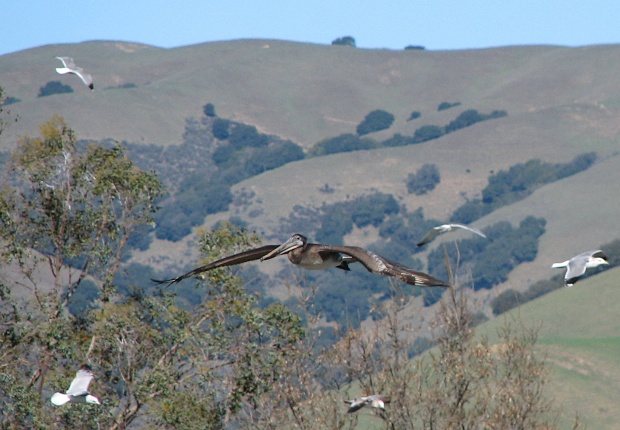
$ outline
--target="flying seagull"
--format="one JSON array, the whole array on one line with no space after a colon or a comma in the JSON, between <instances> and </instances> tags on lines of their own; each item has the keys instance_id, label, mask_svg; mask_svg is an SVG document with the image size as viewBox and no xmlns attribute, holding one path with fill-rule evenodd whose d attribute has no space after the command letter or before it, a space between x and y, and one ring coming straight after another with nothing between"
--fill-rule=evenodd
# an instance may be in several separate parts
<instances>
[{"instance_id":1,"label":"flying seagull","mask_svg":"<svg viewBox=\"0 0 620 430\"><path fill-rule=\"evenodd\" d=\"M582 253L564 262L552 264L551 268L562 268L566 267L567 269L565 276L564 275L565 286L570 287L576 283L581 276L585 273L587 268L593 268L605 264L609 264L607 257L601 250L595 250Z\"/></svg>"},{"instance_id":2,"label":"flying seagull","mask_svg":"<svg viewBox=\"0 0 620 430\"><path fill-rule=\"evenodd\" d=\"M63 405L67 402L78 403L101 404L98 398L89 394L88 387L93 377L91 368L87 365L83 365L77 372L75 377L71 383L69 388L66 393L57 392L51 397L51 401L54 405L59 406Z\"/></svg>"},{"instance_id":3,"label":"flying seagull","mask_svg":"<svg viewBox=\"0 0 620 430\"><path fill-rule=\"evenodd\" d=\"M58 74L64 74L71 73L77 75L92 92L94 88L92 77L90 74L84 72L82 68L76 66L73 59L70 57L55 57L63 63L64 67L55 68Z\"/></svg>"},{"instance_id":4,"label":"flying seagull","mask_svg":"<svg viewBox=\"0 0 620 430\"><path fill-rule=\"evenodd\" d=\"M349 246L336 246L308 243L306 237L300 234L294 234L284 243L280 245L267 245L230 256L197 268L178 277L165 280L152 280L155 282L169 285L218 267L230 266L260 259L262 261L281 255L287 254L291 263L308 270L322 270L334 267L344 270L349 270L349 263L360 262L369 272L394 277L408 284L429 287L433 286L444 287L451 286L427 274L413 270L359 247Z\"/></svg>"},{"instance_id":5,"label":"flying seagull","mask_svg":"<svg viewBox=\"0 0 620 430\"><path fill-rule=\"evenodd\" d=\"M469 231L478 235L486 239L486 235L479 230L475 228L460 224L452 223L450 224L445 224L437 226L430 230L426 235L417 245L419 247L433 240L437 235L448 232L455 231L456 228L461 229Z\"/></svg>"},{"instance_id":6,"label":"flying seagull","mask_svg":"<svg viewBox=\"0 0 620 430\"><path fill-rule=\"evenodd\" d=\"M345 400L344 402L350 404L349 408L347 412L350 413L356 412L366 406L369 406L383 410L385 409L385 404L390 402L390 397L383 396L378 394L373 395L360 397L352 400Z\"/></svg>"}]
</instances>

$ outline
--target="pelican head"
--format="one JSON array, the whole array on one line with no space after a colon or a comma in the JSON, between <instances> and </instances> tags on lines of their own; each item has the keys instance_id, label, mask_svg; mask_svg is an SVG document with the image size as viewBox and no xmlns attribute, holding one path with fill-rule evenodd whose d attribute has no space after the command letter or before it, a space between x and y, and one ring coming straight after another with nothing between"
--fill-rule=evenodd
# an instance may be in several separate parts
<instances>
[{"instance_id":1,"label":"pelican head","mask_svg":"<svg viewBox=\"0 0 620 430\"><path fill-rule=\"evenodd\" d=\"M264 261L273 258L278 255L283 255L288 253L298 248L302 248L306 245L307 241L306 237L300 234L293 234L288 240L281 245L264 256L259 260Z\"/></svg>"}]
</instances>

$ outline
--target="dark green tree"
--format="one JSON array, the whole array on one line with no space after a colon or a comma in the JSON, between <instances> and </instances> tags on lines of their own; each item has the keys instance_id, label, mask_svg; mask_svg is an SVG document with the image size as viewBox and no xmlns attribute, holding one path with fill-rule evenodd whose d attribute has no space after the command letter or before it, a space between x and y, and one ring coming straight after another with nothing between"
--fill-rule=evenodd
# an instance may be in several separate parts
<instances>
[{"instance_id":1,"label":"dark green tree","mask_svg":"<svg viewBox=\"0 0 620 430\"><path fill-rule=\"evenodd\" d=\"M212 132L215 138L220 140L224 140L228 139L229 135L230 121L225 119L220 118L216 118L213 122L212 127Z\"/></svg>"},{"instance_id":2,"label":"dark green tree","mask_svg":"<svg viewBox=\"0 0 620 430\"><path fill-rule=\"evenodd\" d=\"M350 36L344 36L333 40L331 43L333 45L340 45L347 46L356 47L356 42L354 38Z\"/></svg>"},{"instance_id":3,"label":"dark green tree","mask_svg":"<svg viewBox=\"0 0 620 430\"><path fill-rule=\"evenodd\" d=\"M421 113L418 111L413 111L410 115L408 119L406 120L409 121L414 120L420 117L421 117Z\"/></svg>"},{"instance_id":4,"label":"dark green tree","mask_svg":"<svg viewBox=\"0 0 620 430\"><path fill-rule=\"evenodd\" d=\"M406 183L408 193L418 195L422 195L433 190L440 181L440 175L438 167L434 164L424 164L414 173L410 173L405 181Z\"/></svg>"},{"instance_id":5,"label":"dark green tree","mask_svg":"<svg viewBox=\"0 0 620 430\"><path fill-rule=\"evenodd\" d=\"M309 154L313 156L317 156L326 155L343 152L349 152L359 150L371 149L376 147L376 143L374 140L366 138L360 138L359 136L352 134L344 134L333 138L326 139L317 143L310 149Z\"/></svg>"},{"instance_id":6,"label":"dark green tree","mask_svg":"<svg viewBox=\"0 0 620 430\"><path fill-rule=\"evenodd\" d=\"M413 138L413 143L419 143L438 138L444 135L445 133L444 127L433 125L425 125L415 130Z\"/></svg>"},{"instance_id":7,"label":"dark green tree","mask_svg":"<svg viewBox=\"0 0 620 430\"><path fill-rule=\"evenodd\" d=\"M357 126L356 130L358 135L360 136L364 135L389 128L393 123L395 118L394 115L386 111L378 109L380 110L374 110L367 114L364 120Z\"/></svg>"},{"instance_id":8,"label":"dark green tree","mask_svg":"<svg viewBox=\"0 0 620 430\"><path fill-rule=\"evenodd\" d=\"M59 81L49 81L42 87L40 87L39 93L37 97L41 97L48 96L56 94L71 93L74 91L72 87L68 85L63 84Z\"/></svg>"},{"instance_id":9,"label":"dark green tree","mask_svg":"<svg viewBox=\"0 0 620 430\"><path fill-rule=\"evenodd\" d=\"M214 117L218 116L216 114L215 107L213 103L208 103L204 105L203 109L203 113L208 117Z\"/></svg>"}]
</instances>

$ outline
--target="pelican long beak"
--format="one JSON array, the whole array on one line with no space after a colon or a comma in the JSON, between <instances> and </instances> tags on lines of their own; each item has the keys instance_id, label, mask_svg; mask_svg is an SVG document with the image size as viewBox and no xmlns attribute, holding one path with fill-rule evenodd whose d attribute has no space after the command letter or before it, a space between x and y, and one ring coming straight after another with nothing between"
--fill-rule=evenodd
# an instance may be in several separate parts
<instances>
[{"instance_id":1,"label":"pelican long beak","mask_svg":"<svg viewBox=\"0 0 620 430\"><path fill-rule=\"evenodd\" d=\"M278 255L282 255L287 253L291 251L304 245L302 241L294 237L291 237L285 242L281 245L266 255L261 258L260 261L267 260L273 258Z\"/></svg>"}]
</instances>

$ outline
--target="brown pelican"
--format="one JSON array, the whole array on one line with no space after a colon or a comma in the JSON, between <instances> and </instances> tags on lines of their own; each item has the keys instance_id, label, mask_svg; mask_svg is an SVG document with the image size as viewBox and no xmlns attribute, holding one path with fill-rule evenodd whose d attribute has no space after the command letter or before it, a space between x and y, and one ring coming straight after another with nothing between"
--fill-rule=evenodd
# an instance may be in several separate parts
<instances>
[{"instance_id":1,"label":"brown pelican","mask_svg":"<svg viewBox=\"0 0 620 430\"><path fill-rule=\"evenodd\" d=\"M565 276L564 275L565 286L570 287L576 283L581 276L585 273L587 268L593 268L605 264L609 264L607 257L601 250L595 250L582 253L564 262L552 264L551 268L562 268L566 267L567 269Z\"/></svg>"},{"instance_id":2,"label":"brown pelican","mask_svg":"<svg viewBox=\"0 0 620 430\"><path fill-rule=\"evenodd\" d=\"M343 257L349 257L352 262L360 262L369 272L394 277L408 284L428 287L435 286L449 287L449 285L424 273L415 271L400 264L391 261L377 254L359 247L349 246L337 246L308 243L306 237L300 234L294 234L284 243L261 258L261 262L279 255L287 254L290 262L306 269L322 269L333 267L340 262Z\"/></svg>"},{"instance_id":3,"label":"brown pelican","mask_svg":"<svg viewBox=\"0 0 620 430\"><path fill-rule=\"evenodd\" d=\"M345 400L350 406L347 412L349 413L353 413L366 406L369 406L383 410L385 409L385 404L390 402L390 397L382 396L378 394L373 395L360 397L352 400Z\"/></svg>"},{"instance_id":4,"label":"brown pelican","mask_svg":"<svg viewBox=\"0 0 620 430\"><path fill-rule=\"evenodd\" d=\"M289 262L308 270L322 270L334 267L344 270L349 270L349 263L360 262L368 270L373 273L395 277L410 285L427 286L436 286L449 287L449 285L424 273L415 271L397 263L388 260L376 254L359 247L347 246L336 246L308 243L306 237L300 234L293 234L283 245L267 245L230 256L197 268L187 273L168 280L152 280L161 284L172 284L215 268L239 264L260 259L262 261L273 258L278 255L288 254Z\"/></svg>"},{"instance_id":5,"label":"brown pelican","mask_svg":"<svg viewBox=\"0 0 620 430\"><path fill-rule=\"evenodd\" d=\"M83 365L77 372L75 377L71 383L69 388L66 393L62 393L58 392L53 395L50 400L54 405L59 406L63 405L68 402L78 403L101 404L98 398L89 394L88 387L93 378L92 369L87 365Z\"/></svg>"},{"instance_id":6,"label":"brown pelican","mask_svg":"<svg viewBox=\"0 0 620 430\"><path fill-rule=\"evenodd\" d=\"M82 68L76 66L73 59L70 57L55 57L63 63L64 67L55 69L58 74L65 74L69 73L77 75L84 83L85 85L93 91L94 87L92 78L90 74L84 72Z\"/></svg>"},{"instance_id":7,"label":"brown pelican","mask_svg":"<svg viewBox=\"0 0 620 430\"><path fill-rule=\"evenodd\" d=\"M453 231L457 228L469 231L474 233L486 239L486 235L479 230L475 228L467 226L460 224L452 223L450 224L446 224L440 225L435 227L427 233L425 237L417 244L418 247L423 245L431 241L438 235L444 233Z\"/></svg>"}]
</instances>

